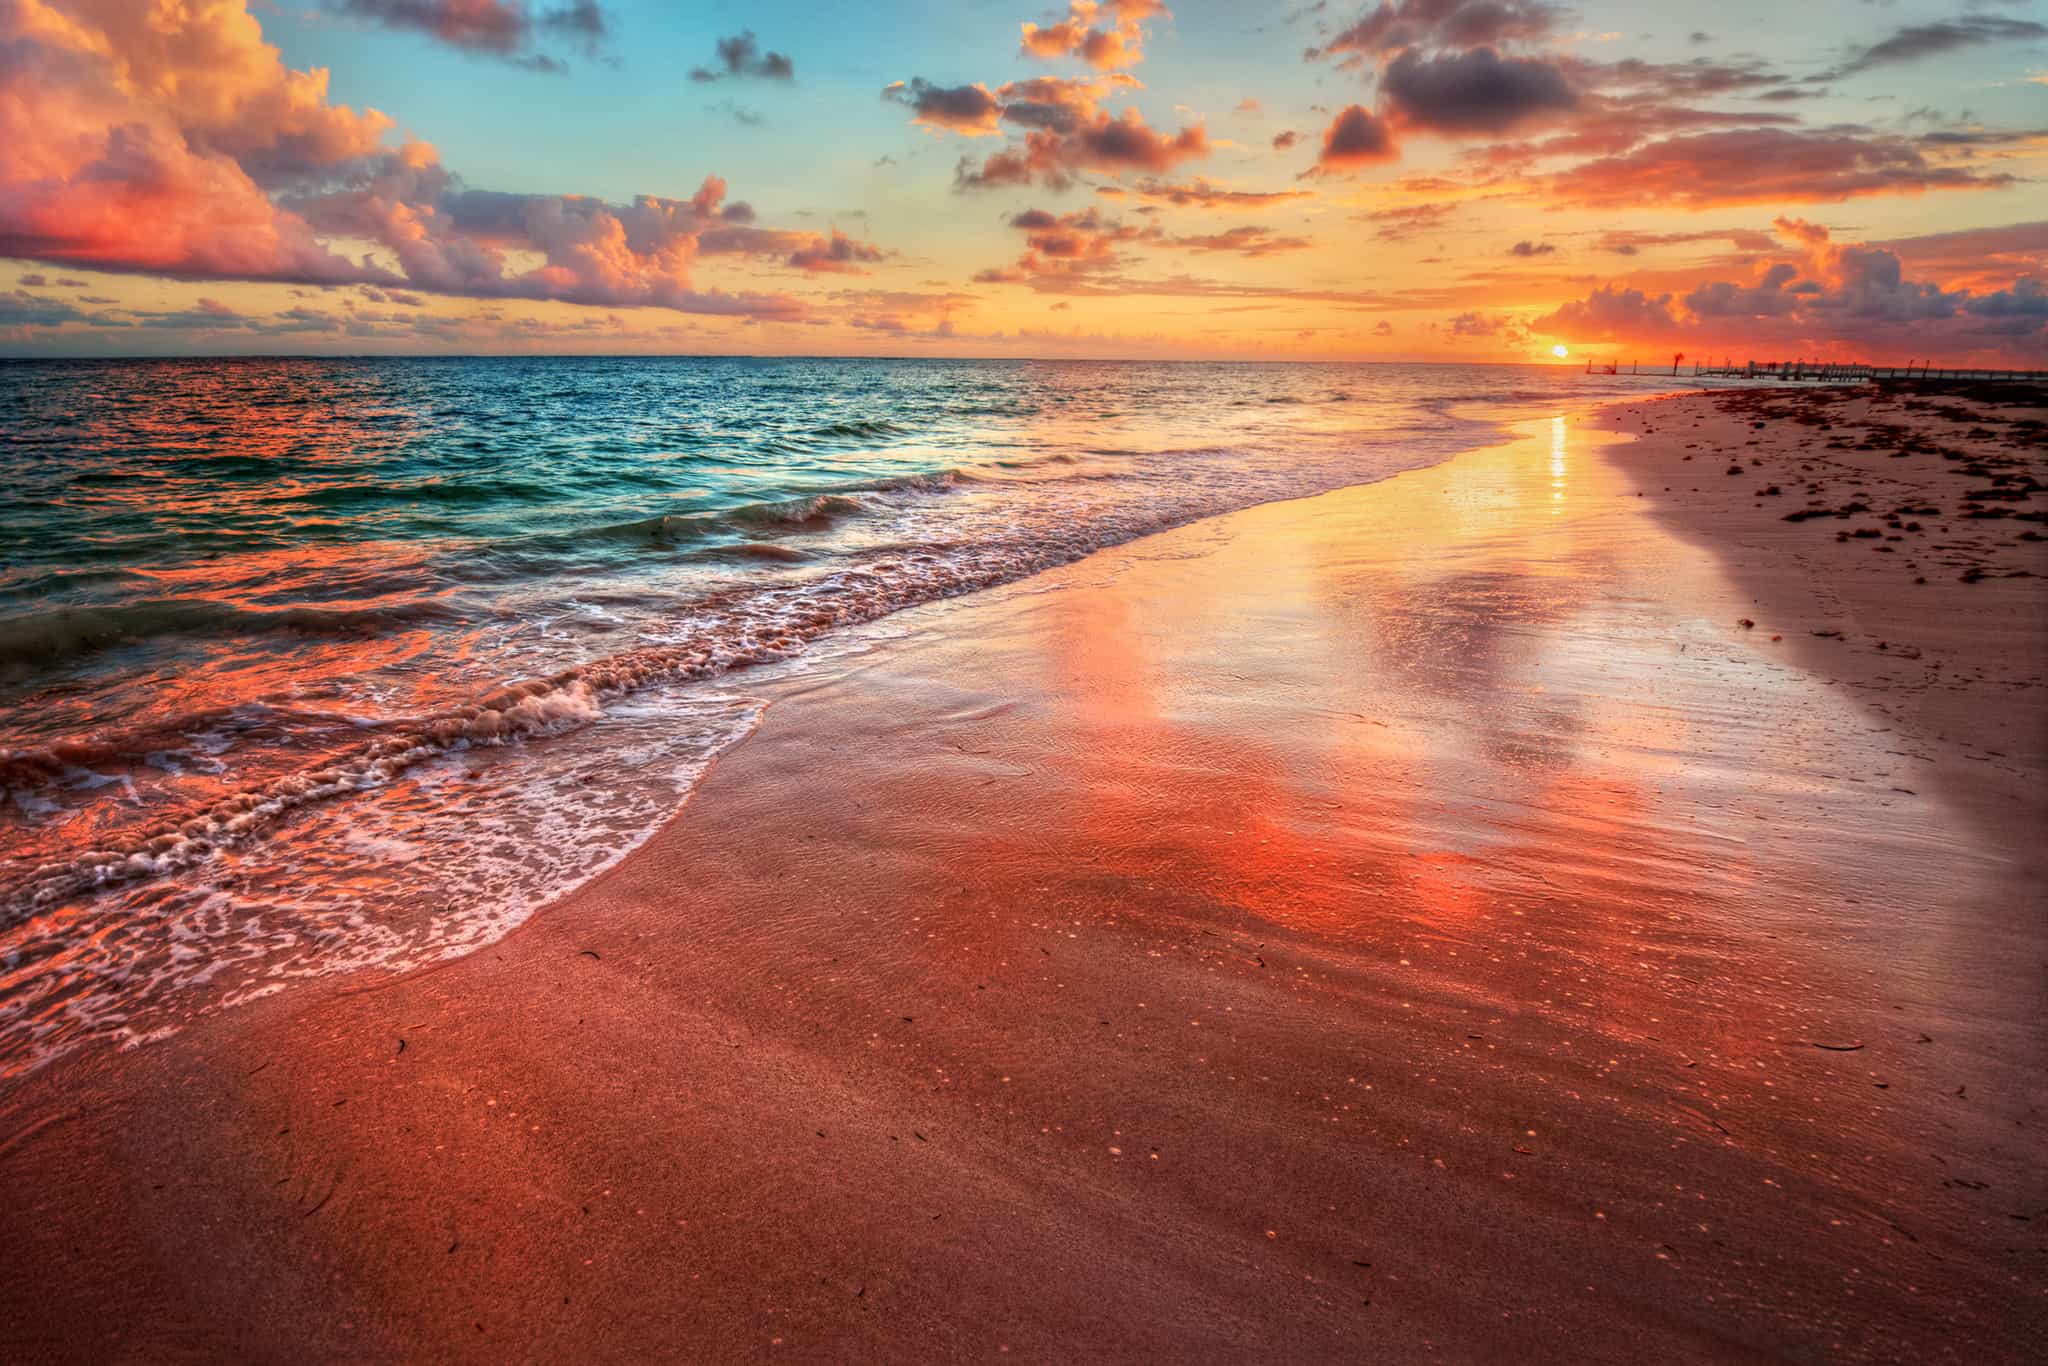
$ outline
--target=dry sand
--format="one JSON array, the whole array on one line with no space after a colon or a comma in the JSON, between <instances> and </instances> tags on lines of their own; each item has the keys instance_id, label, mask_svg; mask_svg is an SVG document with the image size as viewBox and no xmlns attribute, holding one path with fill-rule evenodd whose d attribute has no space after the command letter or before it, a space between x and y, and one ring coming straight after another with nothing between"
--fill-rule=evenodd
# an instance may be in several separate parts
<instances>
[{"instance_id":1,"label":"dry sand","mask_svg":"<svg viewBox=\"0 0 2048 1366\"><path fill-rule=\"evenodd\" d=\"M1254 510L1140 542L1000 592L904 613L856 663L784 688L761 726L642 853L489 949L424 974L313 987L211 1018L156 1047L66 1059L0 1099L0 1319L11 1358L650 1359L2024 1360L2048 1342L2041 823L2042 579L1959 580L1920 539L1887 556L1831 533L1872 519L1781 521L1810 428L1729 411L1727 397L1637 408L1658 436L1621 449L1576 418L1385 484ZM2004 568L2044 568L2009 518L1945 532ZM1828 452L1873 481L1956 461Z\"/></svg>"}]
</instances>

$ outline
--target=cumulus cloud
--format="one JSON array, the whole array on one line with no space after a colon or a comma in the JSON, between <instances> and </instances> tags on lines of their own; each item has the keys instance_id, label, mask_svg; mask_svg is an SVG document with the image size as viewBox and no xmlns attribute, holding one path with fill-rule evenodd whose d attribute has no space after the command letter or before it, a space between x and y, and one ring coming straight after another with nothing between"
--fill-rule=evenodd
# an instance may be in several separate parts
<instances>
[{"instance_id":1,"label":"cumulus cloud","mask_svg":"<svg viewBox=\"0 0 2048 1366\"><path fill-rule=\"evenodd\" d=\"M387 275L331 251L300 218L274 204L266 187L328 170L376 152L393 123L384 114L329 104L326 72L287 70L248 13L228 4L156 13L106 0L17 0L0 11L0 256L170 275L337 281ZM203 54L204 66L194 70L191 54Z\"/></svg>"},{"instance_id":2,"label":"cumulus cloud","mask_svg":"<svg viewBox=\"0 0 2048 1366\"><path fill-rule=\"evenodd\" d=\"M1077 113L1067 127L1027 131L1022 141L992 154L978 164L964 159L956 170L956 188L971 189L1038 184L1061 190L1071 185L1078 172L1093 171L1113 175L1137 171L1160 173L1208 154L1210 147L1202 125L1184 127L1172 134L1151 127L1137 110L1128 108L1117 116L1099 108Z\"/></svg>"},{"instance_id":3,"label":"cumulus cloud","mask_svg":"<svg viewBox=\"0 0 2048 1366\"><path fill-rule=\"evenodd\" d=\"M1530 327L1523 320L1507 314L1487 314L1476 311L1466 311L1447 320L1444 326L1453 336L1465 338L1496 337L1513 344L1519 344L1527 339Z\"/></svg>"},{"instance_id":4,"label":"cumulus cloud","mask_svg":"<svg viewBox=\"0 0 2048 1366\"><path fill-rule=\"evenodd\" d=\"M1803 219L1779 218L1774 226L1799 259L1762 262L1748 280L1717 279L1700 283L1680 299L1669 293L1654 296L1619 282L1603 286L1535 321L1535 331L1571 341L1761 344L1808 350L1830 344L1888 351L2048 355L2048 287L2039 275L2021 274L1992 289L1960 288L1909 276L1899 252L1873 243L1838 243L1825 227Z\"/></svg>"},{"instance_id":5,"label":"cumulus cloud","mask_svg":"<svg viewBox=\"0 0 2048 1366\"><path fill-rule=\"evenodd\" d=\"M1401 53L1380 73L1381 91L1389 115L1404 126L1441 132L1496 134L1574 109L1580 97L1561 70L1540 60L1502 57L1492 48L1482 47L1451 56L1428 58L1411 51Z\"/></svg>"},{"instance_id":6,"label":"cumulus cloud","mask_svg":"<svg viewBox=\"0 0 2048 1366\"><path fill-rule=\"evenodd\" d=\"M694 68L689 74L692 81L706 84L736 77L792 82L795 77L793 61L786 54L762 50L753 32L749 30L716 41L714 65Z\"/></svg>"},{"instance_id":7,"label":"cumulus cloud","mask_svg":"<svg viewBox=\"0 0 2048 1366\"><path fill-rule=\"evenodd\" d=\"M1040 77L1006 83L992 91L982 83L946 86L921 78L893 82L882 90L882 98L909 106L913 123L935 132L975 136L1009 135L1011 143L978 162L966 157L956 166L955 189L963 190L1038 184L1053 189L1070 188L1079 174L1091 171L1111 176L1134 172L1164 173L1182 163L1207 156L1211 149L1204 127L1199 122L1171 132L1151 126L1135 107L1113 113L1103 105L1114 91L1139 85L1123 69L1141 61L1142 20L1169 13L1157 0L1074 0L1067 19L1051 26L1023 25L1023 51L1040 57L1080 55L1101 73L1084 78ZM1115 43L1090 51L1087 34L1108 33Z\"/></svg>"},{"instance_id":8,"label":"cumulus cloud","mask_svg":"<svg viewBox=\"0 0 2048 1366\"><path fill-rule=\"evenodd\" d=\"M391 28L425 33L441 42L469 52L504 58L540 71L559 71L565 69L558 59L538 50L539 43L550 40L568 42L593 55L610 32L609 15L595 0L577 0L536 10L524 0L326 0L327 11Z\"/></svg>"},{"instance_id":9,"label":"cumulus cloud","mask_svg":"<svg viewBox=\"0 0 2048 1366\"><path fill-rule=\"evenodd\" d=\"M1100 70L1117 70L1137 65L1143 58L1142 46L1144 35L1142 20L1171 16L1161 0L1072 0L1066 17L1050 26L1027 22L1021 25L1020 53L1048 60L1073 56Z\"/></svg>"},{"instance_id":10,"label":"cumulus cloud","mask_svg":"<svg viewBox=\"0 0 2048 1366\"><path fill-rule=\"evenodd\" d=\"M725 184L713 176L687 201L644 195L622 205L574 195L502 194L466 186L425 142L390 145L391 119L329 102L326 72L287 69L251 14L234 0L148 9L116 0L11 0L0 13L0 256L168 277L357 285L450 295L660 308L762 319L802 317L805 306L785 296L700 289L692 277L704 238L751 221L751 209L724 202ZM796 270L857 269L875 248L811 235L774 234L740 248ZM565 23L595 24L575 5L541 12Z\"/></svg>"},{"instance_id":11,"label":"cumulus cloud","mask_svg":"<svg viewBox=\"0 0 2048 1366\"><path fill-rule=\"evenodd\" d=\"M815 236L795 249L786 260L789 265L808 272L863 273L862 264L883 261L888 254L878 247L846 237L835 228L826 236Z\"/></svg>"},{"instance_id":12,"label":"cumulus cloud","mask_svg":"<svg viewBox=\"0 0 2048 1366\"><path fill-rule=\"evenodd\" d=\"M908 106L913 112L912 123L929 129L971 136L997 135L1001 133L1002 102L982 84L942 87L920 77L907 82L897 81L884 88L881 98Z\"/></svg>"},{"instance_id":13,"label":"cumulus cloud","mask_svg":"<svg viewBox=\"0 0 2048 1366\"><path fill-rule=\"evenodd\" d=\"M1730 281L1716 281L1701 285L1685 297L1684 303L1687 310L1697 317L1750 317L1773 316L1791 312L1799 306L1800 294L1785 290L1798 278L1798 268L1789 263L1779 262L1768 266L1754 284L1746 286Z\"/></svg>"},{"instance_id":14,"label":"cumulus cloud","mask_svg":"<svg viewBox=\"0 0 2048 1366\"><path fill-rule=\"evenodd\" d=\"M1340 112L1325 131L1313 174L1340 174L1397 159L1399 152L1387 124L1361 105L1353 104Z\"/></svg>"},{"instance_id":15,"label":"cumulus cloud","mask_svg":"<svg viewBox=\"0 0 2048 1366\"><path fill-rule=\"evenodd\" d=\"M1670 292L1653 297L1638 289L1603 284L1584 299L1568 302L1531 324L1535 332L1579 340L1600 340L1662 335L1678 324Z\"/></svg>"}]
</instances>

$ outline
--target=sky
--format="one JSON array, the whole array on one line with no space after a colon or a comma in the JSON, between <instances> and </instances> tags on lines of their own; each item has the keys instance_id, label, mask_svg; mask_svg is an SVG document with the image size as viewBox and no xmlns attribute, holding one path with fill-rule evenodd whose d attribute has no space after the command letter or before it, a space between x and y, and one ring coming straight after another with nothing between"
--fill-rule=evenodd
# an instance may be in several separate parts
<instances>
[{"instance_id":1,"label":"sky","mask_svg":"<svg viewBox=\"0 0 2048 1366\"><path fill-rule=\"evenodd\" d=\"M992 0L717 0L0 0L0 355L646 353L1556 362L1805 358L2048 367L2048 5L2035 0L1628 0L1322 0L1074 0L1049 8Z\"/></svg>"}]
</instances>

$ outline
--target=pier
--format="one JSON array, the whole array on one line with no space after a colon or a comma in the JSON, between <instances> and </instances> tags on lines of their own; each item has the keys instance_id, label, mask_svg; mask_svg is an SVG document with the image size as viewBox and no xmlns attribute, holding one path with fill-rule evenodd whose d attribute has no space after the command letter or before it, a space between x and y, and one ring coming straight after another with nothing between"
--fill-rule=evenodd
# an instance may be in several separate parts
<instances>
[{"instance_id":1,"label":"pier","mask_svg":"<svg viewBox=\"0 0 2048 1366\"><path fill-rule=\"evenodd\" d=\"M1853 383L1919 380L1953 380L2048 384L2048 370L2026 370L1939 366L1930 361L1899 366L1884 366L1862 363L1798 359L1791 361L1747 361L1741 364L1694 361L1690 373L1692 377L1794 382ZM1645 372L1640 362L1630 362L1625 370L1617 360L1597 366L1589 357L1585 373L1664 375L1664 367L1654 364ZM1684 356L1675 357L1667 374L1680 376Z\"/></svg>"}]
</instances>

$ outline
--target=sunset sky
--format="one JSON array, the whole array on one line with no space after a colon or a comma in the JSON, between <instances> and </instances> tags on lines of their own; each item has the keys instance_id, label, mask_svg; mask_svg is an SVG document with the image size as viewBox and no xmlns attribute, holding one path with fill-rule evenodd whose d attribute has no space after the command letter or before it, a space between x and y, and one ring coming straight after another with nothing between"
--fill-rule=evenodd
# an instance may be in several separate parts
<instances>
[{"instance_id":1,"label":"sunset sky","mask_svg":"<svg viewBox=\"0 0 2048 1366\"><path fill-rule=\"evenodd\" d=\"M2048 14L2036 3L1731 0L1702 4L1457 0L1263 5L1229 0L1075 0L1063 9L974 0L825 5L817 0L0 0L0 355L575 352L1515 360L1706 356L2048 364Z\"/></svg>"}]
</instances>

